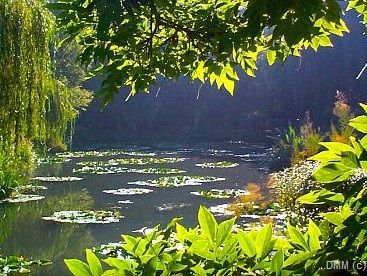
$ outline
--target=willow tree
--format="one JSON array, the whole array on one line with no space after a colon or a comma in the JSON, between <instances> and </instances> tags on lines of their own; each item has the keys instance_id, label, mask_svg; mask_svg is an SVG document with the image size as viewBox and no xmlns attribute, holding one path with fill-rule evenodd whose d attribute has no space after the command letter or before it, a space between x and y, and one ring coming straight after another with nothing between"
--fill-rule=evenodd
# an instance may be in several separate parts
<instances>
[{"instance_id":1,"label":"willow tree","mask_svg":"<svg viewBox=\"0 0 367 276\"><path fill-rule=\"evenodd\" d=\"M42 139L46 137L46 122L45 117L46 105L45 105L47 97L52 85L52 81L50 64L49 43L53 22L51 14L44 8L39 0L2 0L0 3L0 137L2 142L10 146L12 151L17 151L21 146L29 144L33 139Z\"/></svg>"},{"instance_id":2,"label":"willow tree","mask_svg":"<svg viewBox=\"0 0 367 276\"><path fill-rule=\"evenodd\" d=\"M11 155L20 155L26 149L31 149L33 141L43 145L50 143L59 147L63 142L81 108L85 107L91 100L90 93L82 89L75 84L71 85L66 81L60 80L54 65L58 60L52 62L51 51L55 39L54 28L54 16L44 6L44 0L1 0L0 5L0 142L7 147L6 152Z\"/></svg>"}]
</instances>

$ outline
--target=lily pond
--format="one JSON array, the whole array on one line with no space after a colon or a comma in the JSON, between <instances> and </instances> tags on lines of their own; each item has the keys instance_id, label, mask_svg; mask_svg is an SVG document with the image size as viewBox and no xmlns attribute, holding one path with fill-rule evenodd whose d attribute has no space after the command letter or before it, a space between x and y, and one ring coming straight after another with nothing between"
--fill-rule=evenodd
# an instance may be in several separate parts
<instances>
[{"instance_id":1,"label":"lily pond","mask_svg":"<svg viewBox=\"0 0 367 276\"><path fill-rule=\"evenodd\" d=\"M249 194L246 188L248 183L263 183L267 175L266 163L269 153L267 145L238 142L199 144L190 147L177 145L141 147L135 146L126 146L121 149L84 151L58 154L41 160L35 176L27 187L23 187L14 197L0 203L0 251L6 255L17 255L36 260L50 260L53 264L33 269L31 275L68 275L63 262L64 258L84 258L85 248L101 248L103 244L118 243L121 233L143 233L158 224L165 226L173 217L184 217L183 225L192 226L196 224L197 211L200 204L210 207L218 217L226 218L220 211L224 205L234 201L236 196Z\"/></svg>"}]
</instances>

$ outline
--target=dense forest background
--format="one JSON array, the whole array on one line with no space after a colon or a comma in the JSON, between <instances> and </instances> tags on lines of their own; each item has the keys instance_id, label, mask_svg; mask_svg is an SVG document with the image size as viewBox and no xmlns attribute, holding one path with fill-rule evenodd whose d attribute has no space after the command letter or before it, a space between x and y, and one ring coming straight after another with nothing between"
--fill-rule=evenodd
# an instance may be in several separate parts
<instances>
[{"instance_id":1,"label":"dense forest background","mask_svg":"<svg viewBox=\"0 0 367 276\"><path fill-rule=\"evenodd\" d=\"M321 49L317 55L305 52L302 59L291 58L284 65L280 64L270 67L263 61L255 79L242 75L241 80L236 86L236 92L234 96L205 84L200 90L200 83L191 83L186 79L181 79L175 83L163 80L147 94L141 93L125 101L128 91L123 91L102 112L100 103L97 99L81 115L76 125L74 141L75 148L135 142L139 143L181 141L205 141L236 140L241 139L257 141L263 141L274 128L286 128L289 123L297 126L304 120L306 111L310 112L313 122L322 128L328 128L332 119L332 110L337 89L346 94L351 105L355 107L357 102L365 101L367 82L365 77L356 81L356 77L366 61L367 51L363 27L353 15L349 13L348 24L352 32L343 38L333 37L334 48ZM94 79L83 85L93 91L98 91L101 81Z\"/></svg>"}]
</instances>

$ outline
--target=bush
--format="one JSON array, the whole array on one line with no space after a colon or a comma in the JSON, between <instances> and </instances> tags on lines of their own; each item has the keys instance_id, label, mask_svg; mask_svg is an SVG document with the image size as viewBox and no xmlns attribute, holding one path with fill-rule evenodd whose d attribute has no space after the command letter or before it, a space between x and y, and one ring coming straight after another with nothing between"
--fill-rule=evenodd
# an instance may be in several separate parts
<instances>
[{"instance_id":1,"label":"bush","mask_svg":"<svg viewBox=\"0 0 367 276\"><path fill-rule=\"evenodd\" d=\"M297 164L278 172L270 174L268 181L268 186L271 192L275 194L276 199L279 204L281 208L294 211L297 207L296 202L297 198L311 191L319 186L316 182L311 179L312 174L315 170L317 168L318 162L308 161L304 161L298 164Z\"/></svg>"}]
</instances>

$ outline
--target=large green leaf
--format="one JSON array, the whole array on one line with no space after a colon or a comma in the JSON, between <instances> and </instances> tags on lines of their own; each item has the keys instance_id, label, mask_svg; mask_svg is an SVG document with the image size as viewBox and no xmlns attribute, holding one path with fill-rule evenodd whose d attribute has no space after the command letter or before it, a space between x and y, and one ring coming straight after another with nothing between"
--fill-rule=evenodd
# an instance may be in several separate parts
<instances>
[{"instance_id":1,"label":"large green leaf","mask_svg":"<svg viewBox=\"0 0 367 276\"><path fill-rule=\"evenodd\" d=\"M349 125L359 131L363 133L367 133L367 116L359 116L350 120L350 121Z\"/></svg>"},{"instance_id":2,"label":"large green leaf","mask_svg":"<svg viewBox=\"0 0 367 276\"><path fill-rule=\"evenodd\" d=\"M87 264L79 260L75 259L66 259L65 262L68 268L73 275L78 276L93 276Z\"/></svg>"},{"instance_id":3,"label":"large green leaf","mask_svg":"<svg viewBox=\"0 0 367 276\"><path fill-rule=\"evenodd\" d=\"M213 245L216 239L218 225L214 217L211 213L206 207L202 206L200 206L198 214L198 219L202 234L208 238Z\"/></svg>"},{"instance_id":4,"label":"large green leaf","mask_svg":"<svg viewBox=\"0 0 367 276\"><path fill-rule=\"evenodd\" d=\"M313 173L312 177L317 181L323 183L328 183L345 181L345 180L349 179L349 177L355 173L355 168L348 167L340 163L330 163L320 167Z\"/></svg>"},{"instance_id":5,"label":"large green leaf","mask_svg":"<svg viewBox=\"0 0 367 276\"><path fill-rule=\"evenodd\" d=\"M86 251L86 255L87 261L89 265L89 268L93 276L98 276L102 274L102 267L100 262L96 255L91 251L93 250L87 249Z\"/></svg>"}]
</instances>

